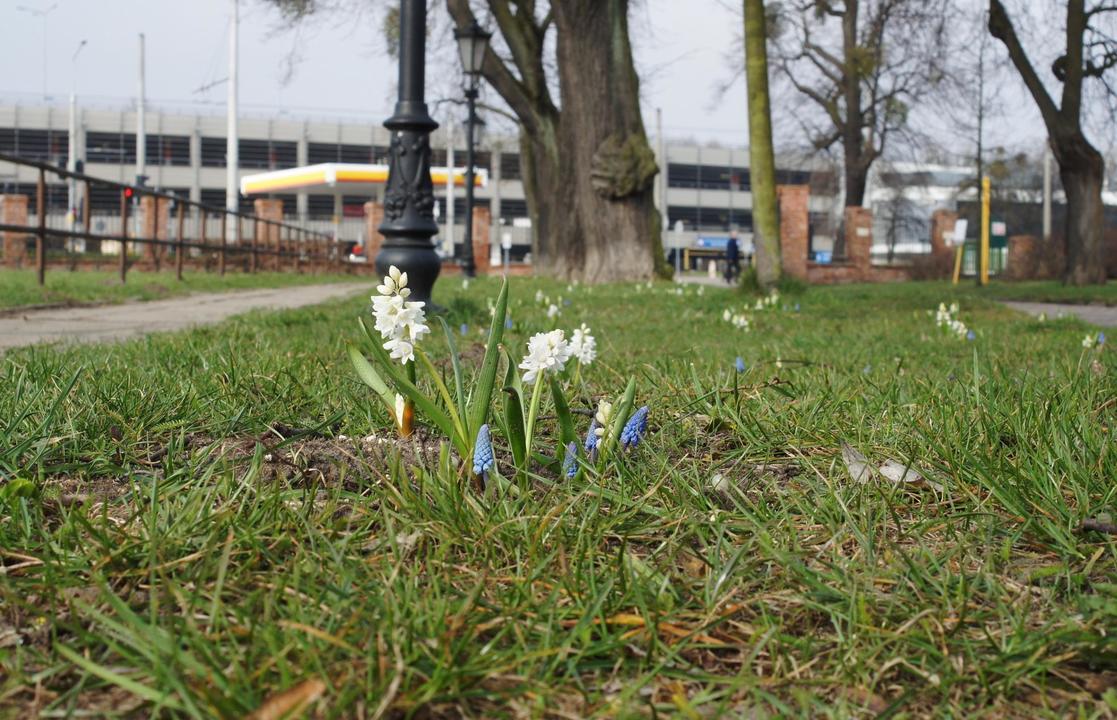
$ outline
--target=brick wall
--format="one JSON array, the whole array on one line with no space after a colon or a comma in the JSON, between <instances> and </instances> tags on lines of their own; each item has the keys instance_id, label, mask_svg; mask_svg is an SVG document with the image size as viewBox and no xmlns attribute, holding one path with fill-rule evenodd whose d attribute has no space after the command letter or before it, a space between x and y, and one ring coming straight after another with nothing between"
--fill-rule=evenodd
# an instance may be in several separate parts
<instances>
[{"instance_id":1,"label":"brick wall","mask_svg":"<svg viewBox=\"0 0 1117 720\"><path fill-rule=\"evenodd\" d=\"M366 233L365 250L370 264L374 263L384 240L383 236L378 230L383 220L384 210L383 204L375 201L369 201L364 204L364 209L366 221Z\"/></svg>"},{"instance_id":2,"label":"brick wall","mask_svg":"<svg viewBox=\"0 0 1117 720\"><path fill-rule=\"evenodd\" d=\"M933 212L931 218L931 241L932 255L951 254L952 250L947 241L947 236L952 237L958 216L956 212L944 209L940 209Z\"/></svg>"},{"instance_id":3,"label":"brick wall","mask_svg":"<svg viewBox=\"0 0 1117 720\"><path fill-rule=\"evenodd\" d=\"M809 189L808 185L779 185L777 189L780 223L780 241L782 270L787 276L802 280L808 280L807 262L808 258L809 228L809 215L808 211Z\"/></svg>"},{"instance_id":4,"label":"brick wall","mask_svg":"<svg viewBox=\"0 0 1117 720\"><path fill-rule=\"evenodd\" d=\"M486 207L475 206L473 210L472 225L472 242L474 258L477 273L481 275L489 274L491 265L490 246L491 210Z\"/></svg>"},{"instance_id":5,"label":"brick wall","mask_svg":"<svg viewBox=\"0 0 1117 720\"><path fill-rule=\"evenodd\" d=\"M2 233L4 262L7 267L14 268L19 268L27 262L27 233L12 231L6 231ZM23 225L28 225L28 197L24 195L11 195L0 195L0 221L6 224Z\"/></svg>"},{"instance_id":6,"label":"brick wall","mask_svg":"<svg viewBox=\"0 0 1117 720\"><path fill-rule=\"evenodd\" d=\"M282 250L281 243L281 228L263 223L258 223L256 228L257 234L255 242L258 250ZM281 199L267 198L259 198L254 200L254 214L258 217L279 222L283 222L283 203ZM282 258L276 255L271 257L271 267L277 270L281 268Z\"/></svg>"},{"instance_id":7,"label":"brick wall","mask_svg":"<svg viewBox=\"0 0 1117 720\"><path fill-rule=\"evenodd\" d=\"M870 209L862 207L847 207L844 212L846 249L847 259L855 266L867 270L871 264L871 249L873 241L872 229L873 223L873 217Z\"/></svg>"},{"instance_id":8,"label":"brick wall","mask_svg":"<svg viewBox=\"0 0 1117 720\"><path fill-rule=\"evenodd\" d=\"M167 199L144 195L139 199L140 227L141 238L147 239L152 238L166 240L168 236L167 232L169 221L169 205ZM142 257L157 269L162 259L167 253L166 246L150 243L143 243Z\"/></svg>"}]
</instances>

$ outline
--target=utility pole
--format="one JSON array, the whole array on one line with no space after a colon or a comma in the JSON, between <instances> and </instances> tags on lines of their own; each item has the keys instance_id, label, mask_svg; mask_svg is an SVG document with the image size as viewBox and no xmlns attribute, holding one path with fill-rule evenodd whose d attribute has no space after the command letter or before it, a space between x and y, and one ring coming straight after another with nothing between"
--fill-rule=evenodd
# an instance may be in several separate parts
<instances>
[{"instance_id":1,"label":"utility pole","mask_svg":"<svg viewBox=\"0 0 1117 720\"><path fill-rule=\"evenodd\" d=\"M453 112L452 110L447 121L446 135L447 139L447 157L446 204L446 226L444 252L447 257L455 257L455 240L454 236L455 208L454 196L455 192L454 162L454 144L455 126Z\"/></svg>"},{"instance_id":2,"label":"utility pole","mask_svg":"<svg viewBox=\"0 0 1117 720\"><path fill-rule=\"evenodd\" d=\"M77 57L88 41L82 39L72 56L72 81L69 102L68 155L67 168L70 172L76 172L78 168L77 116L76 93ZM68 181L68 203L70 226L72 231L77 229L77 182L72 176Z\"/></svg>"},{"instance_id":3,"label":"utility pole","mask_svg":"<svg viewBox=\"0 0 1117 720\"><path fill-rule=\"evenodd\" d=\"M146 140L145 107L146 103L145 90L145 34L139 33L139 71L136 131L136 161L135 184L140 185L146 185Z\"/></svg>"},{"instance_id":4,"label":"utility pole","mask_svg":"<svg viewBox=\"0 0 1117 720\"><path fill-rule=\"evenodd\" d=\"M239 186L238 93L238 47L239 15L238 0L232 0L232 14L230 35L228 93L227 98L226 209L235 212L239 207ZM226 223L227 233L227 241L232 244L239 243L238 229L241 223L234 221Z\"/></svg>"},{"instance_id":5,"label":"utility pole","mask_svg":"<svg viewBox=\"0 0 1117 720\"><path fill-rule=\"evenodd\" d=\"M1043 213L1042 217L1043 229L1043 241L1049 241L1052 233L1052 155L1049 142L1044 145L1043 164Z\"/></svg>"}]
</instances>

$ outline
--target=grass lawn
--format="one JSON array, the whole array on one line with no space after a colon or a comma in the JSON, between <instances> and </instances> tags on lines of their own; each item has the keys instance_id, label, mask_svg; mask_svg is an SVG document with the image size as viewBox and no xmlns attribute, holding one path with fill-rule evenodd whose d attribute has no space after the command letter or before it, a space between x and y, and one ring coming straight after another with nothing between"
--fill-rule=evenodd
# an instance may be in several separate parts
<instances>
[{"instance_id":1,"label":"grass lawn","mask_svg":"<svg viewBox=\"0 0 1117 720\"><path fill-rule=\"evenodd\" d=\"M201 292L217 292L229 290L280 287L335 282L354 281L358 277L339 274L322 275L266 272L251 274L230 272L223 277L215 273L197 272L186 272L181 282L177 280L173 270L159 272L129 271L126 284L120 284L118 274L113 271L70 271L58 269L47 269L45 286L40 287L34 270L14 270L0 268L0 308L50 304L74 305L96 303L116 303L132 300L151 300Z\"/></svg>"},{"instance_id":2,"label":"grass lawn","mask_svg":"<svg viewBox=\"0 0 1117 720\"><path fill-rule=\"evenodd\" d=\"M1117 370L1111 345L1084 350L1086 327L1074 319L1039 322L942 283L822 288L782 298L782 308L747 311L748 333L721 319L755 302L726 290L622 285L588 288L514 279L506 343L520 356L530 334L552 328L536 289L561 305L560 328L589 323L598 339L600 358L567 383L572 408L588 410L637 378L636 403L650 405L650 434L620 462L570 481L542 471L521 493L497 497L476 492L427 434L403 447L392 441L392 422L353 373L346 351L367 298L290 311L249 314L217 326L108 346L21 349L0 357L0 474L31 480L37 491L9 495L0 520L0 716L105 712L139 716L242 717L282 691L324 690L312 717L1111 717L1117 710L1117 536L1079 529L1084 520L1117 516ZM467 374L474 372L496 282L446 280L436 290L464 354ZM844 441L878 464L890 459L919 470L927 482L854 481L842 459ZM948 335L934 324L933 310L955 298L974 340ZM544 401L543 433L553 433L552 408ZM439 329L423 345L442 356ZM505 440L493 430L499 463Z\"/></svg>"}]
</instances>

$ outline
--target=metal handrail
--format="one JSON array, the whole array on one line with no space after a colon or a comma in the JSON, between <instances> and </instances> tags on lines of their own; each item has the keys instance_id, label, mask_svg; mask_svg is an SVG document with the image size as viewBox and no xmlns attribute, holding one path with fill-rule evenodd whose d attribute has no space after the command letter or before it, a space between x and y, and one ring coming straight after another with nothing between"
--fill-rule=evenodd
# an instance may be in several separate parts
<instances>
[{"instance_id":1,"label":"metal handrail","mask_svg":"<svg viewBox=\"0 0 1117 720\"><path fill-rule=\"evenodd\" d=\"M46 267L46 239L50 237L121 242L120 277L125 282L128 266L127 243L160 247L175 247L176 273L181 280L185 249L219 252L219 271L224 275L227 253L250 254L249 270L255 273L260 255L276 258L277 269L281 269L283 258L295 258L295 271L301 271L303 259L342 263L342 242L331 234L252 214L206 204L149 187L129 184L72 171L46 162L0 153L0 162L38 169L36 201L37 224L18 225L0 222L0 232L35 234L36 240L36 260L39 284L44 284ZM86 187L87 204L83 230L50 228L46 223L46 176L48 172L66 180L82 181ZM159 201L166 201L177 210L173 219L168 209L167 228L173 220L177 225L176 239L172 240L155 237L130 237L128 233L129 199L137 203L141 197L154 197L158 214L155 220L155 233L159 233ZM92 233L89 226L91 210L88 206L89 189L95 185L117 189L120 194L121 233ZM236 236L240 238L243 222L253 223L253 233L249 242L230 245L226 241L227 221L231 218L236 224ZM220 245L206 242L206 221L210 216L219 217L221 222ZM202 240L185 239L185 212L188 207L197 219ZM266 246L260 243L262 229L269 242ZM293 251L283 248L293 243L297 248ZM160 258L156 255L152 257L158 269ZM316 252L307 255L307 247Z\"/></svg>"}]
</instances>

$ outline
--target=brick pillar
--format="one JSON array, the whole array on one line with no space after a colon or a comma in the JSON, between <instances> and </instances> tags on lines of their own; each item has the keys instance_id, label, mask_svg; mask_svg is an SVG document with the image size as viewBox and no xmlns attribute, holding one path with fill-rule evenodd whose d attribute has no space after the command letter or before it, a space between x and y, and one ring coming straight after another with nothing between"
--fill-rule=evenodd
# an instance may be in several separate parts
<instances>
[{"instance_id":1,"label":"brick pillar","mask_svg":"<svg viewBox=\"0 0 1117 720\"><path fill-rule=\"evenodd\" d=\"M867 275L871 268L871 249L873 241L872 231L873 217L870 209L861 207L847 207L844 212L846 249L847 258L861 273Z\"/></svg>"},{"instance_id":2,"label":"brick pillar","mask_svg":"<svg viewBox=\"0 0 1117 720\"><path fill-rule=\"evenodd\" d=\"M478 274L488 274L491 266L490 245L491 212L489 208L476 205L473 209L472 228L472 240L475 266Z\"/></svg>"},{"instance_id":3,"label":"brick pillar","mask_svg":"<svg viewBox=\"0 0 1117 720\"><path fill-rule=\"evenodd\" d=\"M790 277L805 281L807 277L807 268L809 233L809 216L808 211L809 185L778 185L777 190L780 224L780 250L783 272Z\"/></svg>"},{"instance_id":4,"label":"brick pillar","mask_svg":"<svg viewBox=\"0 0 1117 720\"><path fill-rule=\"evenodd\" d=\"M956 212L944 209L940 209L933 212L931 218L931 251L933 256L951 254L951 249L947 242L947 235L952 237L958 217Z\"/></svg>"},{"instance_id":5,"label":"brick pillar","mask_svg":"<svg viewBox=\"0 0 1117 720\"><path fill-rule=\"evenodd\" d=\"M1036 277L1039 259L1037 254L1038 242L1036 236L1026 235L1015 235L1009 237L1007 241L1007 257L1005 273L1008 279L1017 280L1031 279Z\"/></svg>"},{"instance_id":6,"label":"brick pillar","mask_svg":"<svg viewBox=\"0 0 1117 720\"><path fill-rule=\"evenodd\" d=\"M0 196L0 221L6 224L21 225L27 226L28 222L28 196L9 194ZM5 265L10 268L20 268L27 260L26 233L14 231L6 231L1 233L3 240L3 255Z\"/></svg>"},{"instance_id":7,"label":"brick pillar","mask_svg":"<svg viewBox=\"0 0 1117 720\"><path fill-rule=\"evenodd\" d=\"M254 202L254 214L263 219L277 221L283 221L283 204L281 199L257 198ZM256 244L259 251L263 252L281 250L280 241L280 228L263 224L259 224L260 235L256 240ZM272 255L270 265L277 270L281 268L282 260L278 255Z\"/></svg>"},{"instance_id":8,"label":"brick pillar","mask_svg":"<svg viewBox=\"0 0 1117 720\"><path fill-rule=\"evenodd\" d=\"M369 201L364 204L364 209L366 221L366 237L365 250L369 263L374 264L385 237L378 231L383 220L384 210L383 204L375 201Z\"/></svg>"},{"instance_id":9,"label":"brick pillar","mask_svg":"<svg viewBox=\"0 0 1117 720\"><path fill-rule=\"evenodd\" d=\"M145 195L140 198L139 209L141 216L141 237L145 239L152 238L166 240L169 221L170 221L168 199ZM166 254L167 250L166 246L149 243L143 243L142 256L151 262L157 270L161 260Z\"/></svg>"}]
</instances>

